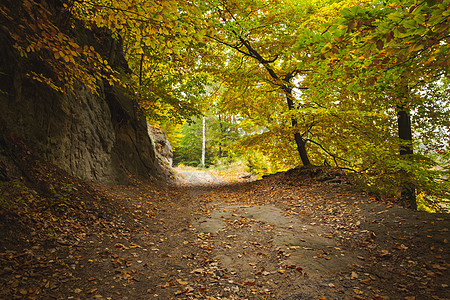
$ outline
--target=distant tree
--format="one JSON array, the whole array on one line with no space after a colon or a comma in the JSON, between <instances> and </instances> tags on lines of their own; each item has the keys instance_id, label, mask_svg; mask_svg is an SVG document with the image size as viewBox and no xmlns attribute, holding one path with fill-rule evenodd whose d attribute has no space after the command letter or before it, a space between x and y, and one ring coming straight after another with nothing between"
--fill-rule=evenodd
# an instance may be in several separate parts
<instances>
[{"instance_id":1,"label":"distant tree","mask_svg":"<svg viewBox=\"0 0 450 300\"><path fill-rule=\"evenodd\" d=\"M231 123L227 121L222 117L212 115L204 119L206 129L205 138L205 166L207 167L221 160L227 159L231 160L237 152L233 150L233 145L239 138L239 134ZM187 123L183 126L182 137L180 142L180 146L175 149L174 158L174 163L195 166L200 166L202 157L202 118L194 118L191 124Z\"/></svg>"}]
</instances>

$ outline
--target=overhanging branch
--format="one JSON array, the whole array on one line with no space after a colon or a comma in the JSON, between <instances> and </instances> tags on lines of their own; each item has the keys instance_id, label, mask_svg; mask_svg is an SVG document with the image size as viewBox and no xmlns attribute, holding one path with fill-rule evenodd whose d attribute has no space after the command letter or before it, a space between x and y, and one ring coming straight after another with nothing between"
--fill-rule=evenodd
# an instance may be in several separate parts
<instances>
[{"instance_id":1,"label":"overhanging branch","mask_svg":"<svg viewBox=\"0 0 450 300\"><path fill-rule=\"evenodd\" d=\"M333 158L333 160L338 168L341 168L338 163L337 161L338 159L345 162L350 163L349 161L342 158L334 154L329 151L319 143L311 139L305 139L305 141L310 142L318 146L326 153Z\"/></svg>"}]
</instances>

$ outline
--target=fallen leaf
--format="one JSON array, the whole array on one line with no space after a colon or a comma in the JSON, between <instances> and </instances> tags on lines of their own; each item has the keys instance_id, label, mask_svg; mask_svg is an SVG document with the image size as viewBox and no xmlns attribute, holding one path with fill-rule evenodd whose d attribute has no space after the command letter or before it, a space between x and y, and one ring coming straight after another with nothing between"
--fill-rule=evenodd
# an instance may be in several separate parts
<instances>
[{"instance_id":1,"label":"fallen leaf","mask_svg":"<svg viewBox=\"0 0 450 300\"><path fill-rule=\"evenodd\" d=\"M124 245L120 243L116 243L115 246L117 248L121 248L126 250L130 249Z\"/></svg>"},{"instance_id":2,"label":"fallen leaf","mask_svg":"<svg viewBox=\"0 0 450 300\"><path fill-rule=\"evenodd\" d=\"M199 269L195 269L190 272L191 273L200 273L200 274L205 272L205 270L201 268L197 268Z\"/></svg>"},{"instance_id":3,"label":"fallen leaf","mask_svg":"<svg viewBox=\"0 0 450 300\"><path fill-rule=\"evenodd\" d=\"M288 269L296 269L296 265L286 265L285 268Z\"/></svg>"},{"instance_id":4,"label":"fallen leaf","mask_svg":"<svg viewBox=\"0 0 450 300\"><path fill-rule=\"evenodd\" d=\"M252 280L250 280L242 282L242 285L247 285L252 286L256 284L256 282Z\"/></svg>"},{"instance_id":5,"label":"fallen leaf","mask_svg":"<svg viewBox=\"0 0 450 300\"><path fill-rule=\"evenodd\" d=\"M402 244L400 245L393 246L394 249L401 250L406 250L409 248L403 244Z\"/></svg>"},{"instance_id":6,"label":"fallen leaf","mask_svg":"<svg viewBox=\"0 0 450 300\"><path fill-rule=\"evenodd\" d=\"M186 285L189 283L187 282L186 282L181 279L176 279L176 283L177 282L181 285Z\"/></svg>"},{"instance_id":7,"label":"fallen leaf","mask_svg":"<svg viewBox=\"0 0 450 300\"><path fill-rule=\"evenodd\" d=\"M433 264L432 267L441 271L443 271L447 270L447 268L439 265L437 264Z\"/></svg>"}]
</instances>

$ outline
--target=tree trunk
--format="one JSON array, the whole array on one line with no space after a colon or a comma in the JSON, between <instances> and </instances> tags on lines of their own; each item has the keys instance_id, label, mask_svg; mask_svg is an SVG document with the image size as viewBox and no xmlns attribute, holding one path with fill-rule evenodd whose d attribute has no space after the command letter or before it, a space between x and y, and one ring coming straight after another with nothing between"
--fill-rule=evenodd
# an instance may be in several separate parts
<instances>
[{"instance_id":1,"label":"tree trunk","mask_svg":"<svg viewBox=\"0 0 450 300\"><path fill-rule=\"evenodd\" d=\"M202 168L205 168L205 164L206 148L206 120L204 116L202 119L202 153L201 162Z\"/></svg>"},{"instance_id":2,"label":"tree trunk","mask_svg":"<svg viewBox=\"0 0 450 300\"><path fill-rule=\"evenodd\" d=\"M297 150L299 154L301 159L304 166L312 166L312 165L309 159L306 148L306 141L301 137L300 133L296 132L295 134L294 132L294 138L297 146Z\"/></svg>"},{"instance_id":3,"label":"tree trunk","mask_svg":"<svg viewBox=\"0 0 450 300\"><path fill-rule=\"evenodd\" d=\"M284 78L280 78L273 68L269 65L277 60L278 56L272 59L268 60L263 58L259 52L252 47L249 40L242 36L238 33L236 31L232 30L242 44L248 51L247 53L243 51L241 46L233 46L227 43L223 43L226 45L249 57L256 59L267 71L269 75L275 82L276 85L282 89L285 95L289 110L294 110L294 104L292 92L291 82L290 82L295 75L296 74L296 70L288 73ZM297 146L297 150L301 160L302 160L303 166L307 167L312 165L308 157L308 151L306 151L306 142L303 138L300 133L296 132L294 134L294 139ZM297 121L295 118L291 118L292 123L292 127L296 131ZM277 83L279 81L283 82L281 84Z\"/></svg>"},{"instance_id":4,"label":"tree trunk","mask_svg":"<svg viewBox=\"0 0 450 300\"><path fill-rule=\"evenodd\" d=\"M249 57L256 59L267 71L270 77L274 80L276 85L282 89L286 97L287 102L289 111L294 109L292 89L290 80L291 81L296 74L296 70L288 73L284 78L280 78L278 74L275 71L269 64L272 63L276 60L278 56L272 59L268 60L264 59L259 52L252 47L249 40L248 40L233 30L233 32L242 44L249 52L244 52L241 46L233 46L227 43L223 43L228 46ZM308 154L306 148L306 142L298 132L294 132L294 139L296 143L298 152L304 166L310 166L312 165L308 157ZM296 130L297 121L295 118L291 118L292 127ZM281 84L277 83L277 82L281 81Z\"/></svg>"},{"instance_id":5,"label":"tree trunk","mask_svg":"<svg viewBox=\"0 0 450 300\"><path fill-rule=\"evenodd\" d=\"M143 68L144 54L141 54L140 64L139 73L139 86L141 89L143 82Z\"/></svg>"},{"instance_id":6,"label":"tree trunk","mask_svg":"<svg viewBox=\"0 0 450 300\"><path fill-rule=\"evenodd\" d=\"M306 149L306 142L303 138L300 133L296 131L294 134L294 139L296 143L297 149L298 152L302 162L303 166L310 166L312 165L309 159L307 150ZM292 92L292 88L285 86L283 86L283 90L284 90L289 111L294 109L293 97ZM296 119L292 117L291 120L291 124L295 131L298 123Z\"/></svg>"},{"instance_id":7,"label":"tree trunk","mask_svg":"<svg viewBox=\"0 0 450 300\"><path fill-rule=\"evenodd\" d=\"M404 159L408 159L409 156L413 154L412 139L412 133L410 116L407 109L405 103L397 106L398 132L398 136L401 142L400 149L400 156ZM416 197L415 190L415 185L408 178L407 172L403 171L403 178L401 195L401 199L404 204L409 207L413 209L417 209Z\"/></svg>"},{"instance_id":8,"label":"tree trunk","mask_svg":"<svg viewBox=\"0 0 450 300\"><path fill-rule=\"evenodd\" d=\"M223 158L222 157L224 156L222 150L222 139L225 137L224 134L223 126L221 116L219 113L218 117L220 128L220 132L221 136L219 137L221 137L219 141L219 157Z\"/></svg>"}]
</instances>

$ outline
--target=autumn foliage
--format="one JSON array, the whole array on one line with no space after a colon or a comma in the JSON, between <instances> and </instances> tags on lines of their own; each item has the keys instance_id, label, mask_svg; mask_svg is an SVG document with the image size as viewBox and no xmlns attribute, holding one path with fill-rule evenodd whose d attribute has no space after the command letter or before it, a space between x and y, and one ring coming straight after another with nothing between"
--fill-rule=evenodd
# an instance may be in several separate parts
<instances>
[{"instance_id":1,"label":"autumn foliage","mask_svg":"<svg viewBox=\"0 0 450 300\"><path fill-rule=\"evenodd\" d=\"M234 152L260 155L278 169L286 169L299 165L332 165L355 173L367 190L387 195L401 196L407 206L415 207L416 197L429 203L448 198L449 96L448 82L449 0L368 1L358 0L333 1L251 0L233 1L101 1L7 1L1 4L1 35L14 53L29 61L25 75L62 93L84 87L95 93L101 84L120 84L126 86L152 122L168 128L193 116L208 113L235 118L241 139ZM99 30L115 39L115 46L123 49L131 73L112 65L108 52L102 51L102 42L96 47L76 32L80 28ZM207 91L212 85L215 91L214 96Z\"/></svg>"}]
</instances>

